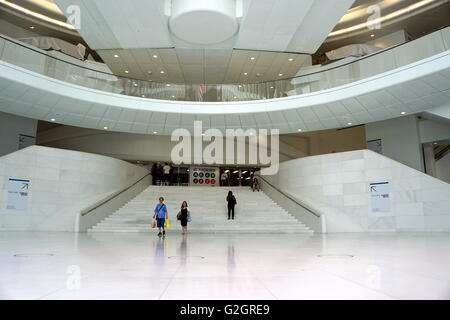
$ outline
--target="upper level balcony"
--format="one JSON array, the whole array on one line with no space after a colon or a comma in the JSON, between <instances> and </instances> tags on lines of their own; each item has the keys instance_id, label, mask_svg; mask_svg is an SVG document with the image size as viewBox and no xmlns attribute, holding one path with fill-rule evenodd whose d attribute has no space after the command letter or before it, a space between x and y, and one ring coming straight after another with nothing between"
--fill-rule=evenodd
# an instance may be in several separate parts
<instances>
[{"instance_id":1,"label":"upper level balcony","mask_svg":"<svg viewBox=\"0 0 450 320\"><path fill-rule=\"evenodd\" d=\"M250 127L257 128L279 128L281 133L326 129L371 122L419 112L448 103L450 84L450 28L448 27L412 41L358 58L351 57L330 63L303 68L296 77L256 83L228 84L196 84L164 83L129 78L106 72L106 65L97 62L81 61L62 54L48 52L5 36L0 36L0 86L1 110L47 121L56 116L61 123L100 129L106 127L116 130L143 133L155 132L168 134L182 123L189 129L192 124L186 124L200 115L207 118L207 126L222 128ZM153 113L155 121L152 126L135 126L139 120L136 112L143 114L147 112ZM118 110L134 114L122 119L107 115ZM38 101L44 96L49 103ZM173 114L181 114L181 118Z\"/></svg>"}]
</instances>

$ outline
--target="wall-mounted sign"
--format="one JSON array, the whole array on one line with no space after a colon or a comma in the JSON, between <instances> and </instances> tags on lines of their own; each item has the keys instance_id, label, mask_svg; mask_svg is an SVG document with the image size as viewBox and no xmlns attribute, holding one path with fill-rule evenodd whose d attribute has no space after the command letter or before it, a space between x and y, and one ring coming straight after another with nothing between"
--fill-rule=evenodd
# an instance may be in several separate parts
<instances>
[{"instance_id":1,"label":"wall-mounted sign","mask_svg":"<svg viewBox=\"0 0 450 320\"><path fill-rule=\"evenodd\" d=\"M375 140L371 140L367 141L367 148L372 151L382 154L382 140L380 139L373 139Z\"/></svg>"},{"instance_id":2,"label":"wall-mounted sign","mask_svg":"<svg viewBox=\"0 0 450 320\"><path fill-rule=\"evenodd\" d=\"M19 134L19 139L18 148L19 150L36 144L36 137L28 135L23 134Z\"/></svg>"},{"instance_id":3,"label":"wall-mounted sign","mask_svg":"<svg viewBox=\"0 0 450 320\"><path fill-rule=\"evenodd\" d=\"M389 182L379 182L377 183L369 183L369 187L371 199L372 212L390 212L390 203L389 186Z\"/></svg>"},{"instance_id":4,"label":"wall-mounted sign","mask_svg":"<svg viewBox=\"0 0 450 320\"><path fill-rule=\"evenodd\" d=\"M218 185L219 168L215 167L190 167L190 185L195 186L214 186Z\"/></svg>"},{"instance_id":5,"label":"wall-mounted sign","mask_svg":"<svg viewBox=\"0 0 450 320\"><path fill-rule=\"evenodd\" d=\"M28 204L28 197L30 185L30 180L16 179L10 178L8 181L7 189L6 210L12 210L23 211L27 210Z\"/></svg>"}]
</instances>

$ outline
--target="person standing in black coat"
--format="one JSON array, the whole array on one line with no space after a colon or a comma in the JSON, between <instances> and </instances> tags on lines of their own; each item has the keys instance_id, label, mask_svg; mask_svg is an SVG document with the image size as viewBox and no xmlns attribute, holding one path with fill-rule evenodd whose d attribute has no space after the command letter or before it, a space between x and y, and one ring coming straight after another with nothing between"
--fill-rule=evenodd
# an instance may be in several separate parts
<instances>
[{"instance_id":1,"label":"person standing in black coat","mask_svg":"<svg viewBox=\"0 0 450 320\"><path fill-rule=\"evenodd\" d=\"M157 163L154 163L151 169L152 181L152 185L156 185L157 177L158 172L157 174L158 169L157 167Z\"/></svg>"},{"instance_id":2,"label":"person standing in black coat","mask_svg":"<svg viewBox=\"0 0 450 320\"><path fill-rule=\"evenodd\" d=\"M228 212L228 220L230 220L230 215L231 217L231 219L234 220L235 207L237 203L236 199L232 192L233 191L229 191L226 200L227 200Z\"/></svg>"}]
</instances>

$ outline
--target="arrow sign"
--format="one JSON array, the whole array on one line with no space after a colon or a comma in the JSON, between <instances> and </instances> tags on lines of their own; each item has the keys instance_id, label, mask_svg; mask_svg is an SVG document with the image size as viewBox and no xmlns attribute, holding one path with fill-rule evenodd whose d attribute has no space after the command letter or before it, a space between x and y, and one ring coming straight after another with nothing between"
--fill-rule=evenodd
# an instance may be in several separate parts
<instances>
[{"instance_id":1,"label":"arrow sign","mask_svg":"<svg viewBox=\"0 0 450 320\"><path fill-rule=\"evenodd\" d=\"M390 207L389 186L389 182L380 182L376 183L369 183L372 211L373 212L390 212Z\"/></svg>"}]
</instances>

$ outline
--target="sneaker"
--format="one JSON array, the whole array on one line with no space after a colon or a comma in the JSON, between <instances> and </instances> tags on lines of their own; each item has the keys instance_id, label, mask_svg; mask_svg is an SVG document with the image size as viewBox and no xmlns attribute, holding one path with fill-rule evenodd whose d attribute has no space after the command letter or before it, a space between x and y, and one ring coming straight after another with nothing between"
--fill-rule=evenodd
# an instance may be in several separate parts
<instances>
[{"instance_id":1,"label":"sneaker","mask_svg":"<svg viewBox=\"0 0 450 320\"><path fill-rule=\"evenodd\" d=\"M160 232L159 231L158 236L161 236L163 234Z\"/></svg>"},{"instance_id":2,"label":"sneaker","mask_svg":"<svg viewBox=\"0 0 450 320\"><path fill-rule=\"evenodd\" d=\"M165 233L167 232L163 231L163 235L167 234Z\"/></svg>"}]
</instances>

